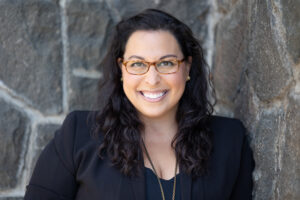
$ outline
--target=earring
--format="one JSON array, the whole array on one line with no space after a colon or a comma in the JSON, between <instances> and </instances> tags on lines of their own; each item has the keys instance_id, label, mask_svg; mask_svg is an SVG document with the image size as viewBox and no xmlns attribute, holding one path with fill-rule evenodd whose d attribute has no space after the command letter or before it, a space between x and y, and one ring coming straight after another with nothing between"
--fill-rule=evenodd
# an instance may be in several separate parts
<instances>
[{"instance_id":1,"label":"earring","mask_svg":"<svg viewBox=\"0 0 300 200\"><path fill-rule=\"evenodd\" d=\"M190 80L190 76L188 76L187 79L188 82Z\"/></svg>"},{"instance_id":2,"label":"earring","mask_svg":"<svg viewBox=\"0 0 300 200\"><path fill-rule=\"evenodd\" d=\"M120 81L123 82L123 78L121 76Z\"/></svg>"}]
</instances>

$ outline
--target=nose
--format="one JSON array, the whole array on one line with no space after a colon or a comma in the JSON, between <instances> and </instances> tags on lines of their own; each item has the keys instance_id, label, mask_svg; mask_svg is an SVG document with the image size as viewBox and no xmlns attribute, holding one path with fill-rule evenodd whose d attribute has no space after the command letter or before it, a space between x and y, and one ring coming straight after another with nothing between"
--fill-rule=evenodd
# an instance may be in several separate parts
<instances>
[{"instance_id":1,"label":"nose","mask_svg":"<svg viewBox=\"0 0 300 200\"><path fill-rule=\"evenodd\" d=\"M154 65L152 65L149 67L149 71L145 74L145 81L150 85L157 85L160 81L160 77L161 79L159 72L157 72Z\"/></svg>"}]
</instances>

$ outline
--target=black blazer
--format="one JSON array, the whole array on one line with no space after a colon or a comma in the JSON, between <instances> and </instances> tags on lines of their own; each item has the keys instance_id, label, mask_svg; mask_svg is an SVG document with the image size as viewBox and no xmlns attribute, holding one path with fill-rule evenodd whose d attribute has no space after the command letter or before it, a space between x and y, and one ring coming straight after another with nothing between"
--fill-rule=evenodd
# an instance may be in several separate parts
<instances>
[{"instance_id":1,"label":"black blazer","mask_svg":"<svg viewBox=\"0 0 300 200\"><path fill-rule=\"evenodd\" d=\"M136 178L130 178L123 175L116 169L111 166L109 159L100 159L97 155L97 151L100 141L92 138L91 133L92 123L88 122L88 111L76 111L69 114L64 121L62 126L55 134L55 136L45 148L39 158L26 191L25 200L69 200L73 199L80 200L141 200L145 199L145 184L144 173ZM245 128L239 120L214 116L211 125L213 133L213 153L210 161L211 167L209 174L193 180L185 174L180 173L180 178L181 200L247 200L252 199L252 172L254 167L254 163L251 150L245 134Z\"/></svg>"}]
</instances>

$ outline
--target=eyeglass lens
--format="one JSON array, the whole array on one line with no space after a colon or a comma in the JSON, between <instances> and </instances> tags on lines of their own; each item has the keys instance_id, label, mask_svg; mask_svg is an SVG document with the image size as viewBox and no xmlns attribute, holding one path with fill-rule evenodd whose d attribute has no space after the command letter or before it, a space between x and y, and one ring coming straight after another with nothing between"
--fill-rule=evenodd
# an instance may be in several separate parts
<instances>
[{"instance_id":1,"label":"eyeglass lens","mask_svg":"<svg viewBox=\"0 0 300 200\"><path fill-rule=\"evenodd\" d=\"M150 63L145 61L130 61L126 63L126 68L129 73L138 74L142 74L147 72L150 66L150 65L155 64L155 67L158 72L163 73L173 73L177 71L179 64L180 63L176 60L162 60L154 63Z\"/></svg>"}]
</instances>

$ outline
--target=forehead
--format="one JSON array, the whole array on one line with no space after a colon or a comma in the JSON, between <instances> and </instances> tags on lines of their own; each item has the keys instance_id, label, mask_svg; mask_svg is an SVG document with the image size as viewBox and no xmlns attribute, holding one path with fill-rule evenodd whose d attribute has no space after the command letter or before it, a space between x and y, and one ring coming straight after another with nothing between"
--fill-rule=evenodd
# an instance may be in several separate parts
<instances>
[{"instance_id":1,"label":"forehead","mask_svg":"<svg viewBox=\"0 0 300 200\"><path fill-rule=\"evenodd\" d=\"M132 33L127 42L125 48L124 57L125 59L133 55L135 55L139 56L153 60L157 59L165 55L170 54L174 54L178 56L178 57L182 57L182 53L179 45L175 37L168 31L160 30L154 31L150 31L140 30L133 33Z\"/></svg>"}]
</instances>

